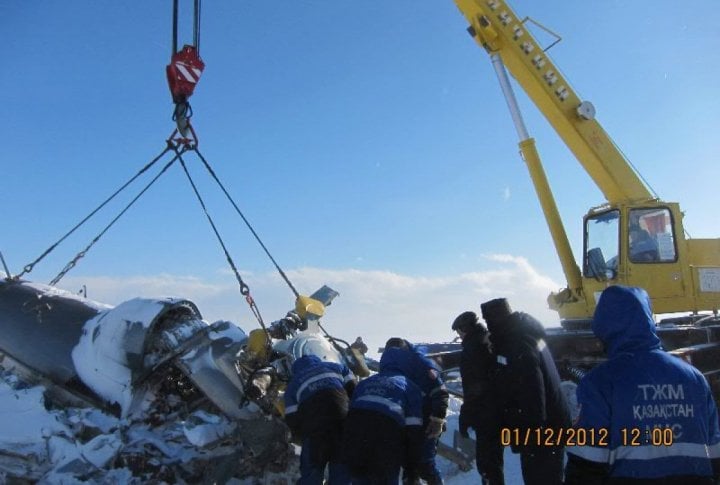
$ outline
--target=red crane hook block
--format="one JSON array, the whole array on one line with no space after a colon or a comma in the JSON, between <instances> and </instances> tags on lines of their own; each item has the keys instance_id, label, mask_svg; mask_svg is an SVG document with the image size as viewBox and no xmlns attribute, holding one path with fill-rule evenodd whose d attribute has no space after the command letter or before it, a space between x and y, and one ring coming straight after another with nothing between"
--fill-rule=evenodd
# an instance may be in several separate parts
<instances>
[{"instance_id":1,"label":"red crane hook block","mask_svg":"<svg viewBox=\"0 0 720 485\"><path fill-rule=\"evenodd\" d=\"M170 64L166 68L168 82L174 103L178 104L187 102L194 90L200 78L205 67L204 63L199 56L197 49L193 46L185 45L182 49L174 54L171 58Z\"/></svg>"}]
</instances>

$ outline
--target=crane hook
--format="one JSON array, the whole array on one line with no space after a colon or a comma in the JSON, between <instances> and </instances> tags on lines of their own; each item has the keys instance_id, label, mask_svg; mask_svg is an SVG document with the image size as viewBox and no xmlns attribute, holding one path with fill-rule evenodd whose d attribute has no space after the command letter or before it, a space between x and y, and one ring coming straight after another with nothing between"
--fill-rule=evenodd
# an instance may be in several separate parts
<instances>
[{"instance_id":1,"label":"crane hook","mask_svg":"<svg viewBox=\"0 0 720 485\"><path fill-rule=\"evenodd\" d=\"M194 0L194 14L193 45L184 45L182 49L177 50L178 10L178 0L173 1L173 26L172 53L170 63L165 67L169 86L175 107L172 118L176 122L179 133L186 138L190 129L189 120L192 115L192 110L189 101L205 67L204 63L200 57L199 48L200 22L200 0Z\"/></svg>"}]
</instances>

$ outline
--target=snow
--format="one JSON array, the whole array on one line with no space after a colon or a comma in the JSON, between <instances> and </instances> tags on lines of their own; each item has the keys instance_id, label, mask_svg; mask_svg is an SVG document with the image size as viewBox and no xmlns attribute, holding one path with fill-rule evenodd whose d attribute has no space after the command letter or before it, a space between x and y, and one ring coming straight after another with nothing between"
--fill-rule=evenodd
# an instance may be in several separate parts
<instances>
[{"instance_id":1,"label":"snow","mask_svg":"<svg viewBox=\"0 0 720 485\"><path fill-rule=\"evenodd\" d=\"M87 299L77 294L66 291L53 286L30 282L22 282L25 286L36 289L42 294L53 297L60 297L73 300L80 302L84 305L99 311L111 310L112 306L107 304Z\"/></svg>"},{"instance_id":2,"label":"snow","mask_svg":"<svg viewBox=\"0 0 720 485\"><path fill-rule=\"evenodd\" d=\"M504 468L505 472L505 485L522 485L523 483L520 466L519 455L513 454L507 448L504 456L505 464ZM477 485L481 482L476 468L468 472L463 472L459 471L453 475L444 475L444 481L445 485ZM442 467L440 472L443 472Z\"/></svg>"},{"instance_id":3,"label":"snow","mask_svg":"<svg viewBox=\"0 0 720 485\"><path fill-rule=\"evenodd\" d=\"M43 386L28 386L11 374L4 372L0 374L0 483L12 482L15 477L22 477L32 483L57 485L121 483L135 484L146 483L143 474L159 478L163 468L181 467L189 474L218 472L218 463L239 462L235 452L243 452L244 438L239 439L234 432L242 422L200 410L196 411L183 420L168 415L163 423L151 425L143 421L130 421L113 417L95 409L84 409L69 407L61 409L48 409ZM263 483L291 484L297 472L297 466L290 462L287 473L268 472L248 480L232 480L237 485L252 485ZM175 474L170 474L170 482L184 484Z\"/></svg>"},{"instance_id":4,"label":"snow","mask_svg":"<svg viewBox=\"0 0 720 485\"><path fill-rule=\"evenodd\" d=\"M69 432L67 427L46 411L44 405L43 388L39 387L20 389L14 389L7 381L0 381L0 415L3 419L0 423L0 446L4 449L26 449L44 445L44 439L52 434ZM18 382L9 376L9 380Z\"/></svg>"},{"instance_id":5,"label":"snow","mask_svg":"<svg viewBox=\"0 0 720 485\"><path fill-rule=\"evenodd\" d=\"M78 374L85 384L108 402L120 404L123 415L127 415L133 398L131 365L128 361L128 349L125 343L135 326L146 328L152 323L157 315L165 308L165 304L160 300L136 298L122 303L113 309L104 311L86 322L83 329L83 335L72 353L73 362Z\"/></svg>"},{"instance_id":6,"label":"snow","mask_svg":"<svg viewBox=\"0 0 720 485\"><path fill-rule=\"evenodd\" d=\"M112 435L101 435L97 436L87 443L80 447L81 455L89 462L96 467L101 468L107 467L121 449L122 443L116 433Z\"/></svg>"},{"instance_id":7,"label":"snow","mask_svg":"<svg viewBox=\"0 0 720 485\"><path fill-rule=\"evenodd\" d=\"M480 481L479 474L475 466L475 462L472 463L473 468L468 472L464 472L459 469L457 465L441 457L438 457L437 463L446 485L477 485ZM522 485L523 483L520 466L519 455L511 453L510 449L506 448L504 456L505 463L504 468L506 485ZM459 398L451 396L449 403L447 418L447 430L441 437L442 442L451 446L454 434L458 427L459 410L462 402ZM470 431L471 438L473 436L472 431Z\"/></svg>"},{"instance_id":8,"label":"snow","mask_svg":"<svg viewBox=\"0 0 720 485\"><path fill-rule=\"evenodd\" d=\"M222 419L218 415L213 415L203 411L197 411L190 416L186 421L183 427L184 434L190 443L196 446L201 447L214 443L228 436L234 431L236 424Z\"/></svg>"},{"instance_id":9,"label":"snow","mask_svg":"<svg viewBox=\"0 0 720 485\"><path fill-rule=\"evenodd\" d=\"M41 386L25 387L12 375L4 374L0 380L0 450L20 456L32 456L30 463L38 462L41 466L33 465L34 472L28 476L37 480L42 484L135 483L130 470L122 467L106 470L100 482L85 482L77 479L90 467L95 470L110 466L122 448L154 449L175 462L185 463L197 457L200 452L191 445L202 446L222 440L235 429L236 424L221 416L198 410L183 422L176 423L159 433L145 425L128 426L127 422L94 409L69 408L61 410L46 410L43 396L44 390ZM479 477L475 467L464 473L453 463L438 456L438 464L447 485L479 484ZM518 457L506 450L505 459L506 484L513 485L522 483ZM450 401L447 420L448 428L441 439L451 445L453 433L457 429L460 400L453 397ZM293 483L296 477L294 470L286 473L270 473L265 476L267 483ZM239 480L233 479L230 483L237 485L253 485L258 482L252 479ZM79 436L93 429L98 435L83 443ZM0 463L0 470L9 470L20 465ZM5 477L0 471L0 482Z\"/></svg>"},{"instance_id":10,"label":"snow","mask_svg":"<svg viewBox=\"0 0 720 485\"><path fill-rule=\"evenodd\" d=\"M42 386L26 387L11 375L4 375L0 382L0 448L4 453L17 458L16 462L4 462L0 468L0 481L4 478L3 471L26 467L31 474L27 478L38 478L42 477L42 465L53 463L53 469L41 483L82 483L72 479L74 472L84 472L88 463L96 467L102 467L108 465L118 452L121 442L116 433L100 434L81 445L75 436L76 432L100 426L100 430L109 431L114 423L117 427L117 420L96 410L68 409L67 412L46 409L44 394L45 390Z\"/></svg>"}]
</instances>

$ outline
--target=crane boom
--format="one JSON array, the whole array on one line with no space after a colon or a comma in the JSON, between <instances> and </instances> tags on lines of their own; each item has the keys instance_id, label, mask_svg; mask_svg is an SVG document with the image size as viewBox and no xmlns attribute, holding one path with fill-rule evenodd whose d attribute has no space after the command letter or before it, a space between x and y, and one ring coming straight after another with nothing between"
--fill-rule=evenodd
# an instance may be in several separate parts
<instances>
[{"instance_id":1,"label":"crane boom","mask_svg":"<svg viewBox=\"0 0 720 485\"><path fill-rule=\"evenodd\" d=\"M637 202L654 198L650 191L609 136L595 118L595 111L590 102L583 102L527 29L525 25L503 0L454 0L470 24L469 31L478 44L492 54L496 53L501 56L503 63L567 145L604 195L610 204Z\"/></svg>"},{"instance_id":2,"label":"crane boom","mask_svg":"<svg viewBox=\"0 0 720 485\"><path fill-rule=\"evenodd\" d=\"M548 298L549 307L558 311L564 322L586 322L593 314L597 297L608 284L640 286L647 290L657 313L712 311L717 314L720 308L720 239L693 239L686 235L683 225L683 214L678 203L662 201L655 196L595 118L595 108L587 101L582 101L527 28L527 19L521 21L504 0L453 0L469 24L468 31L476 42L488 52L499 80L519 136L519 148L529 171L567 281L568 286ZM582 263L577 265L533 140L526 129L506 73L507 69L565 143L605 197L606 203L589 210L584 219Z\"/></svg>"}]
</instances>

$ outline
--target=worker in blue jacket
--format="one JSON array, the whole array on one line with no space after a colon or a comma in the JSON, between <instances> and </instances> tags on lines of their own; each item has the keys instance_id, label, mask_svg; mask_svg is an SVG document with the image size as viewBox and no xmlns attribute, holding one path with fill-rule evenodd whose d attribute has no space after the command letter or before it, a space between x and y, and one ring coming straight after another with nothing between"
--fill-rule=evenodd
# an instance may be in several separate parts
<instances>
[{"instance_id":1,"label":"worker in blue jacket","mask_svg":"<svg viewBox=\"0 0 720 485\"><path fill-rule=\"evenodd\" d=\"M284 395L285 419L294 436L301 440L302 447L300 461L301 475L297 485L323 485L326 466L329 474L328 485L340 485L349 483L349 475L340 457L340 452L344 420L348 412L349 398L355 387L355 377L345 365L324 361L314 355L299 357L292 365L292 376Z\"/></svg>"},{"instance_id":2,"label":"worker in blue jacket","mask_svg":"<svg viewBox=\"0 0 720 485\"><path fill-rule=\"evenodd\" d=\"M406 340L398 337L393 337L386 342L385 349L395 347L406 351L399 355L398 364L402 371L410 380L420 388L423 396L423 427L425 434L421 457L418 466L414 469L408 465L405 466L403 482L409 485L417 483L418 479L422 479L429 485L443 485L443 480L436 463L437 446L439 438L444 430L446 413L448 405L449 394L441 376L441 370L437 364L429 358L418 348Z\"/></svg>"},{"instance_id":3,"label":"worker in blue jacket","mask_svg":"<svg viewBox=\"0 0 720 485\"><path fill-rule=\"evenodd\" d=\"M422 423L422 397L420 389L407 377L403 374L400 364L404 358L404 350L397 348L387 348L382 354L379 366L379 372L361 381L353 394L348 415L346 420L343 444L345 461L351 473L353 485L398 485L400 470L405 463L415 467L420 459L422 445L424 441Z\"/></svg>"},{"instance_id":4,"label":"worker in blue jacket","mask_svg":"<svg viewBox=\"0 0 720 485\"><path fill-rule=\"evenodd\" d=\"M607 348L608 360L594 368L580 381L577 391L579 414L575 427L579 436L581 429L587 440L584 446L567 446L568 458L565 483L569 485L589 485L605 483L679 484L715 484L720 472L720 434L717 409L707 381L697 369L663 350L655 329L649 297L643 288L611 286L604 290L597 305L592 324L592 330Z\"/></svg>"}]
</instances>

